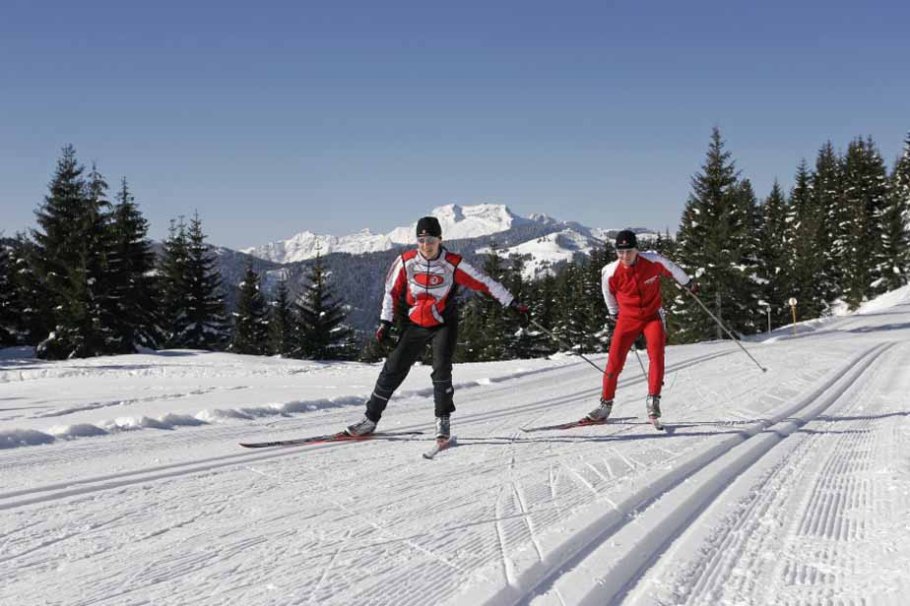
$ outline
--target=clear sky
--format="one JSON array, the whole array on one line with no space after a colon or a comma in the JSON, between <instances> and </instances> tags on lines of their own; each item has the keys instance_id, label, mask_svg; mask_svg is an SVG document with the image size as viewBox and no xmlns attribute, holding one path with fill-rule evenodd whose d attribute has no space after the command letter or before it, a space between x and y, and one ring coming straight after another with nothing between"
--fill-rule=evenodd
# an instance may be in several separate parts
<instances>
[{"instance_id":1,"label":"clear sky","mask_svg":"<svg viewBox=\"0 0 910 606\"><path fill-rule=\"evenodd\" d=\"M910 1L722 1L476 2L323 1L42 2L4 0L0 26L0 228L7 236L32 225L63 145L72 143L82 164L96 164L113 187L126 176L156 239L165 236L169 219L198 210L211 243L239 248L285 238L303 230L341 235L367 227L378 233L409 223L437 205L502 203L522 215L539 212L597 227L643 226L676 230L692 177L703 161L712 127L717 125L744 176L751 178L759 196L765 197L776 177L788 188L800 158L813 162L818 148L829 139L841 150L856 136L873 136L890 168L910 127Z\"/></svg>"}]
</instances>

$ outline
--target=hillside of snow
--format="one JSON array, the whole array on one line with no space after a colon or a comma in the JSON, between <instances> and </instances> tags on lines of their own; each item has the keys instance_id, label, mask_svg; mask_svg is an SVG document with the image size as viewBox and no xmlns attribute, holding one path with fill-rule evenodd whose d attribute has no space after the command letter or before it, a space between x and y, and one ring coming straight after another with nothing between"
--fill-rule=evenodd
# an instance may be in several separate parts
<instances>
[{"instance_id":1,"label":"hillside of snow","mask_svg":"<svg viewBox=\"0 0 910 606\"><path fill-rule=\"evenodd\" d=\"M589 604L904 604L910 587L910 405L910 287L868 303L860 312L799 325L744 344L769 371L763 373L734 343L723 341L668 348L663 407L668 432L656 432L644 418L646 386L637 358L630 354L609 424L569 429L552 427L579 418L597 404L601 374L576 356L455 366L457 445L428 461L421 456L433 442L430 368L415 366L378 427L385 432L424 432L356 442L248 450L237 443L333 433L359 417L380 365L311 362L181 350L50 363L34 359L23 349L0 351L0 604L229 604L546 605Z\"/></svg>"}]
</instances>

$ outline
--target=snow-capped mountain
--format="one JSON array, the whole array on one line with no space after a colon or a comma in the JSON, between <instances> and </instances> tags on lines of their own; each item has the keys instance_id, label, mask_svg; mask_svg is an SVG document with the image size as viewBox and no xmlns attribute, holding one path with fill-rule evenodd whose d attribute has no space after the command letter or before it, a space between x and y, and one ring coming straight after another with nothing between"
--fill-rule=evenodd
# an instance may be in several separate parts
<instances>
[{"instance_id":1,"label":"snow-capped mountain","mask_svg":"<svg viewBox=\"0 0 910 606\"><path fill-rule=\"evenodd\" d=\"M482 239L500 235L503 241L497 243L497 249L505 256L515 253L531 255L533 261L529 265L533 272L546 265L570 260L575 253L587 254L593 246L611 238L616 231L600 228L590 228L574 222L563 222L542 214L532 214L529 218L514 214L506 205L484 204L465 206L450 204L435 208L429 213L439 219L445 241ZM409 225L398 227L385 234L374 234L367 228L353 234L339 236L320 234L304 231L288 239L241 251L258 258L281 264L294 263L334 253L364 254L386 251L413 243L416 225L415 221ZM473 251L480 254L490 249L481 247Z\"/></svg>"},{"instance_id":2,"label":"snow-capped mountain","mask_svg":"<svg viewBox=\"0 0 910 606\"><path fill-rule=\"evenodd\" d=\"M508 248L496 248L496 253L502 257L508 257L512 255L519 255L528 259L524 266L524 276L529 279L547 272L552 267L564 262L571 262L576 254L589 254L592 249L592 238L573 229L567 228L557 232L550 233ZM486 254L490 252L490 247L483 247L476 250L476 254Z\"/></svg>"},{"instance_id":3,"label":"snow-capped mountain","mask_svg":"<svg viewBox=\"0 0 910 606\"><path fill-rule=\"evenodd\" d=\"M414 242L415 221L409 225L396 228L386 234L373 234L368 228L354 234L339 236L316 234L306 231L284 240L241 251L259 258L282 264L303 261L317 256L340 252L358 254L384 251ZM545 215L534 215L530 218L520 217L503 205L483 204L468 206L450 204L433 209L430 214L438 218L446 240L459 240L476 238L504 232L529 224L554 225L559 223Z\"/></svg>"},{"instance_id":4,"label":"snow-capped mountain","mask_svg":"<svg viewBox=\"0 0 910 606\"><path fill-rule=\"evenodd\" d=\"M302 232L286 240L265 244L267 245L241 250L243 252L262 259L282 264L302 261L314 258L318 255L324 256L328 254L340 252L359 254L384 251L394 247L395 243L388 234L373 234L368 228L354 234L340 236L317 234L307 231Z\"/></svg>"}]
</instances>

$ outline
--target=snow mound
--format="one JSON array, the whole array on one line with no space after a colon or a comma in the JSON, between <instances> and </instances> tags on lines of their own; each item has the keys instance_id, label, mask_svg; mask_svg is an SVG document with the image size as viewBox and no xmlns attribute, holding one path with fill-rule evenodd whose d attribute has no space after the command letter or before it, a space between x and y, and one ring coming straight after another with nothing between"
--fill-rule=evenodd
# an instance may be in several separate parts
<instances>
[{"instance_id":1,"label":"snow mound","mask_svg":"<svg viewBox=\"0 0 910 606\"><path fill-rule=\"evenodd\" d=\"M33 430L15 429L0 431L0 449L6 449L33 445L48 444L55 441L54 436L39 431Z\"/></svg>"}]
</instances>

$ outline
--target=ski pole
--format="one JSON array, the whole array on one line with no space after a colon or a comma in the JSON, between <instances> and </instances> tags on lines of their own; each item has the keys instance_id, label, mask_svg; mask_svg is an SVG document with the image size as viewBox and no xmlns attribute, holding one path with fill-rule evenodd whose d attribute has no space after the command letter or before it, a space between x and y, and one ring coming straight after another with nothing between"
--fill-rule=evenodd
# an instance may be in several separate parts
<instances>
[{"instance_id":1,"label":"ski pole","mask_svg":"<svg viewBox=\"0 0 910 606\"><path fill-rule=\"evenodd\" d=\"M682 285L674 282L680 289L690 295L701 307L727 334L742 350L763 372L767 372L767 368L763 367L745 348L726 326L716 317L700 299L698 296Z\"/></svg>"},{"instance_id":2,"label":"ski pole","mask_svg":"<svg viewBox=\"0 0 910 606\"><path fill-rule=\"evenodd\" d=\"M600 372L602 375L604 371L588 358L580 353L571 351L571 347L568 347L560 338L537 322L538 321L532 319L531 323L571 352L579 356Z\"/></svg>"}]
</instances>

